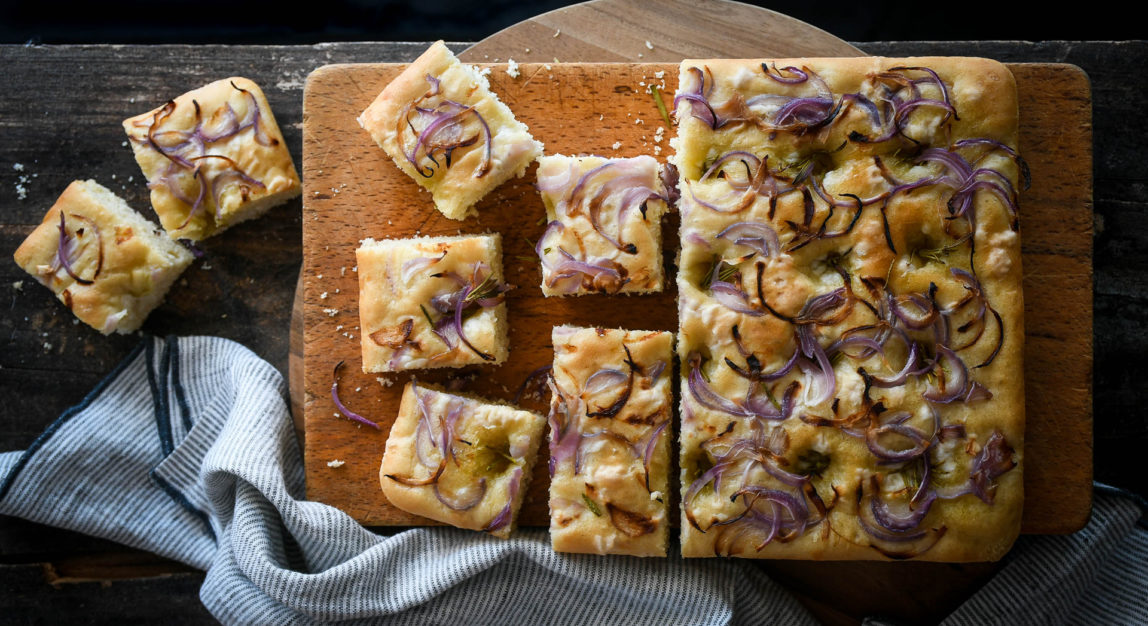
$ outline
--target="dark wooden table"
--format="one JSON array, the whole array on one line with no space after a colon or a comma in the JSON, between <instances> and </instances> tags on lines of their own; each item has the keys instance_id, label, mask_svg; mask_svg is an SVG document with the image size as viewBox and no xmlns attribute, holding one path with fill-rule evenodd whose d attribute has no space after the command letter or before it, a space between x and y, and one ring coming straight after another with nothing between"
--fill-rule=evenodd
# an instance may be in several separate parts
<instances>
[{"instance_id":1,"label":"dark wooden table","mask_svg":"<svg viewBox=\"0 0 1148 626\"><path fill-rule=\"evenodd\" d=\"M406 43L345 43L308 46L0 46L0 292L9 303L0 320L0 336L7 337L0 352L0 450L22 450L63 410L76 402L140 340L134 336L103 337L74 319L52 296L11 262L11 254L70 180L94 177L146 212L148 193L120 128L120 121L210 80L236 74L254 79L264 87L298 165L301 161L302 88L309 71L329 63L410 61L428 45L424 42ZM1060 62L1080 65L1092 79L1094 111L1095 298L1094 357L1095 474L1098 479L1148 496L1148 474L1137 467L1148 442L1148 414L1143 408L1148 367L1148 335L1143 308L1148 299L1148 161L1140 155L1148 130L1142 110L1148 91L1140 77L1148 60L1148 41L1126 42L872 42L855 44L871 55L981 55L1007 62ZM203 575L181 565L116 544L0 516L0 623L145 621L211 622L196 597ZM287 374L290 307L301 261L301 203L296 201L204 243L206 258L195 263L144 327L155 334L210 334L232 338L255 351ZM875 613L917 621L936 621L992 575L994 566L977 565L958 568L960 586L938 595L911 564L891 579L922 589L923 602L888 607L879 584L862 581L851 591L817 589L815 566L807 577L786 581L823 620L848 624Z\"/></svg>"}]
</instances>

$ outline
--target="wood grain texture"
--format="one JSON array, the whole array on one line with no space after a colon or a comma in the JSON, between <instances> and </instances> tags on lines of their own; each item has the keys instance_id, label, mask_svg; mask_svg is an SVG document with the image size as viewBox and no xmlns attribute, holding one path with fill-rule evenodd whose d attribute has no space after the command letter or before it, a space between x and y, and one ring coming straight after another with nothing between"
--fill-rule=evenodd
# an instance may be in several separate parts
<instances>
[{"instance_id":1,"label":"wood grain texture","mask_svg":"<svg viewBox=\"0 0 1148 626\"><path fill-rule=\"evenodd\" d=\"M863 56L863 51L814 26L774 11L742 3L718 0L597 0L554 10L511 26L469 48L460 58L468 62L496 62L512 58L520 62L551 62L555 59L565 62L677 62L684 58L739 58L817 56Z\"/></svg>"},{"instance_id":2,"label":"wood grain texture","mask_svg":"<svg viewBox=\"0 0 1148 626\"><path fill-rule=\"evenodd\" d=\"M402 386L411 376L388 376L393 386L385 387L350 367L344 373L344 400L355 410L381 422L382 431L372 431L338 418L329 394L334 364L342 360L360 365L353 252L362 238L502 231L508 281L518 286L509 299L512 359L500 368L467 368L458 373L419 373L420 378L440 383L452 379L461 389L509 401L527 373L551 361L550 326L565 323L672 330L677 326L673 291L654 297L588 297L559 300L541 298L532 243L542 231L543 204L529 185L533 172L500 188L479 206L479 218L460 223L446 220L355 124L354 118L401 68L390 64L323 67L309 79L304 106L304 371L308 497L338 506L367 525L419 525L426 521L390 507L377 486L377 467ZM1026 296L1028 417L1024 533L1068 533L1087 522L1091 501L1091 209L1090 96L1085 75L1076 67L1054 64L1012 65L1021 92L1021 150L1030 155L1034 186L1021 197ZM571 64L551 66L523 64L517 81L496 64L491 75L494 88L552 153L590 152L628 156L653 152L653 128L662 122L642 84L662 71L667 95L676 90L676 64ZM547 525L545 464L540 463L523 509L521 525ZM676 224L667 219L665 263L671 273ZM347 463L336 470L325 463L336 459ZM1060 359L1054 354L1075 354L1084 358Z\"/></svg>"}]
</instances>

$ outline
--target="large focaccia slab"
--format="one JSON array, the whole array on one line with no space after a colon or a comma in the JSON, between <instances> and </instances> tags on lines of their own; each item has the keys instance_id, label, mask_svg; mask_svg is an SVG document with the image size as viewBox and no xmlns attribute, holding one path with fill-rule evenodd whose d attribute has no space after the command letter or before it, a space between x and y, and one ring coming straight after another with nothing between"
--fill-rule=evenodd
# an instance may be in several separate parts
<instances>
[{"instance_id":1,"label":"large focaccia slab","mask_svg":"<svg viewBox=\"0 0 1148 626\"><path fill-rule=\"evenodd\" d=\"M1023 309L1016 195L1025 171L1017 154L1017 96L1011 72L997 62L966 58L683 61L675 105L679 129L674 160L681 174L681 249L678 274L682 405L682 551L685 556L732 555L755 558L993 560L1005 554L1019 532L1022 500L1023 412Z\"/></svg>"}]
</instances>

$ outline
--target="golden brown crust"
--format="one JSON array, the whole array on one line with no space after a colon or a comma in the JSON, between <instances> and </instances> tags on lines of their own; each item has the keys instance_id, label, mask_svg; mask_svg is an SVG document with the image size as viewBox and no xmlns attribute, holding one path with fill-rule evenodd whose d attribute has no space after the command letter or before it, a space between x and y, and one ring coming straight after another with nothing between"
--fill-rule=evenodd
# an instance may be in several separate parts
<instances>
[{"instance_id":1,"label":"golden brown crust","mask_svg":"<svg viewBox=\"0 0 1148 626\"><path fill-rule=\"evenodd\" d=\"M399 413L389 434L380 470L380 484L388 500L402 510L461 528L486 531L505 539L512 532L543 434L545 420L539 415L507 406L456 395L411 382L404 389ZM451 445L451 457L444 459L442 445L442 425L447 423L454 436ZM417 484L435 477L433 484ZM445 504L440 496L452 505Z\"/></svg>"},{"instance_id":2,"label":"golden brown crust","mask_svg":"<svg viewBox=\"0 0 1148 626\"><path fill-rule=\"evenodd\" d=\"M556 551L601 554L627 554L637 556L665 556L668 525L670 446L673 437L671 399L673 333L561 326L553 328L554 359L550 442L553 467L550 490L551 534L552 546Z\"/></svg>"},{"instance_id":3,"label":"golden brown crust","mask_svg":"<svg viewBox=\"0 0 1148 626\"><path fill-rule=\"evenodd\" d=\"M155 225L142 217L111 192L94 181L72 182L14 254L16 263L52 291L79 319L102 333L129 333L138 329L152 309L159 305L173 282L192 261L192 255L183 247L164 236ZM79 282L57 261L60 238L60 213L75 257L69 263Z\"/></svg>"},{"instance_id":4,"label":"golden brown crust","mask_svg":"<svg viewBox=\"0 0 1148 626\"><path fill-rule=\"evenodd\" d=\"M1013 77L1002 64L982 59L770 59L768 70L794 85L767 77L760 60L685 61L682 65L682 90L706 92L713 123L686 98L678 104L679 135L675 160L682 175L682 247L679 276L682 376L683 555L727 554L758 558L992 560L1002 557L1019 532L1023 492L1023 313L1019 238L1012 204L1022 176L1016 158L1017 102ZM727 448L737 439L766 441L779 429L771 461L751 463ZM897 515L928 511L920 523L896 532L883 530L871 512L885 508ZM728 478L715 493L711 465L725 460L745 470L751 490ZM856 344L833 357L834 342L846 336L879 337L888 326L883 355ZM822 394L818 350L801 345L804 334L832 361L834 389ZM937 344L952 350L970 374L960 398L950 399L958 367ZM769 536L771 514L798 504L807 508L804 527L782 512L776 535ZM892 108L841 96L859 93L871 103L920 100L897 118ZM778 241L765 245L741 224L768 225ZM796 352L801 362L786 374L751 385L750 378L779 371ZM791 98L805 98L804 118L780 119ZM793 470L820 457L828 464L803 481ZM907 361L913 344L917 361L903 383L891 384ZM975 490L971 486L979 465L992 466ZM840 105L830 123L817 124L818 115ZM840 298L822 312L810 312L834 293ZM737 151L722 168L703 176L724 155ZM930 465L926 489L917 490L925 462ZM834 103L821 111L808 103L820 97ZM946 86L948 102L928 70L934 70ZM760 193L743 189L756 174ZM742 408L719 403L706 390ZM792 65L811 76L800 81ZM780 404L771 408L763 388ZM792 406L782 409L792 385ZM785 419L759 417L784 411Z\"/></svg>"},{"instance_id":5,"label":"golden brown crust","mask_svg":"<svg viewBox=\"0 0 1148 626\"><path fill-rule=\"evenodd\" d=\"M495 288L503 284L501 237L497 233L489 235L417 238L396 240L365 240L357 252L359 287L359 308L364 372L382 372L462 366L469 364L501 364L508 356L506 304L502 301L490 306L467 305L462 323L466 341L459 341L453 329L453 307L443 299L463 288L460 279L472 288Z\"/></svg>"},{"instance_id":6,"label":"golden brown crust","mask_svg":"<svg viewBox=\"0 0 1148 626\"><path fill-rule=\"evenodd\" d=\"M530 135L528 130L493 93L485 76L470 66L459 63L443 42L435 43L388 85L359 117L358 122L401 169L417 183L431 192L436 208L448 218L462 220L474 213L473 205L493 189L511 178L522 176L527 168L542 152L543 146ZM426 155L427 146L418 144L419 133L430 123L417 120L416 107L458 115L454 123L443 125L459 129L459 136L450 141L444 139L449 132L428 133L428 139L443 141L444 149L433 160ZM465 145L447 149L452 142ZM468 106L478 113L462 112Z\"/></svg>"},{"instance_id":7,"label":"golden brown crust","mask_svg":"<svg viewBox=\"0 0 1148 626\"><path fill-rule=\"evenodd\" d=\"M599 293L648 293L663 291L661 217L667 211L666 194L658 162L650 156L611 159L595 156L576 157L553 155L539 159L537 186L547 210L548 230L539 244L543 253L541 287L545 296ZM599 276L578 272L570 273L557 270L567 258L600 266L610 271Z\"/></svg>"},{"instance_id":8,"label":"golden brown crust","mask_svg":"<svg viewBox=\"0 0 1148 626\"><path fill-rule=\"evenodd\" d=\"M257 84L243 77L231 77L214 82L179 96L163 106L124 121L123 126L130 139L136 160L149 184L152 204L164 227L173 239L201 240L240 222L254 218L301 193L301 183L283 137L264 94Z\"/></svg>"}]
</instances>

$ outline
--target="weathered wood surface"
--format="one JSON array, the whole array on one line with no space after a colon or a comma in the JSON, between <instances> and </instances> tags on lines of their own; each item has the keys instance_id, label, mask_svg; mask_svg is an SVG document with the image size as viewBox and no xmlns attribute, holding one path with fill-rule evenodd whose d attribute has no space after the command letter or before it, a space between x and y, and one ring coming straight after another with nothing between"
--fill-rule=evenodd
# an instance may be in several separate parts
<instances>
[{"instance_id":1,"label":"weathered wood surface","mask_svg":"<svg viewBox=\"0 0 1148 626\"><path fill-rule=\"evenodd\" d=\"M543 232L544 207L531 186L533 172L501 187L478 205L478 217L457 223L436 212L427 194L396 167L354 120L403 65L330 65L311 75L304 99L304 376L290 382L304 385L305 447L308 498L334 505L367 525L420 525L433 523L392 506L378 488L378 464L408 375L362 374L354 250L362 239L488 232L502 232L507 281L519 287L507 295L512 357L502 366L414 372L420 381L456 385L464 392L510 402L528 374L551 361L550 328L565 323L674 331L677 308L674 289L657 296L543 298L533 244ZM1091 105L1087 78L1076 67L1058 64L1014 64L1021 106L1020 150L1029 157L1033 188L1022 195L1023 248L1025 273L1027 418L1024 533L1068 533L1083 527L1091 508L1091 225ZM497 63L490 75L493 88L552 154L591 153L624 156L668 152L669 127L661 143L654 142L653 129L664 124L642 83L659 82L668 94L675 92L677 64L601 64L551 65L522 64L515 80ZM546 464L539 462L518 522L524 526L548 526ZM330 393L333 367L340 361L348 363L341 380L342 401L382 426L379 432L337 417ZM669 222L664 243L667 277L674 273L675 225ZM1053 357L1058 352L1080 355L1072 361ZM345 461L338 469L326 465L331 459Z\"/></svg>"},{"instance_id":2,"label":"weathered wood surface","mask_svg":"<svg viewBox=\"0 0 1148 626\"><path fill-rule=\"evenodd\" d=\"M710 58L826 56L862 56L861 50L825 31L778 12L744 3L718 0L664 0L654 3L644 0L596 0L553 10L515 24L470 47L461 58L469 62L495 62L512 58L520 62L615 62L676 63L685 58Z\"/></svg>"},{"instance_id":3,"label":"weathered wood surface","mask_svg":"<svg viewBox=\"0 0 1148 626\"><path fill-rule=\"evenodd\" d=\"M408 62L425 48L427 42L379 44L347 43L316 46L62 46L44 47L0 46L0 233L0 247L6 259L69 180L90 175L110 184L139 174L127 148L121 146L120 119L143 109L128 102L132 96L150 103L220 76L243 72L266 87L297 163L301 161L302 86L307 73L327 63ZM1143 380L1148 379L1148 329L1143 322L1148 294L1148 167L1140 153L1148 123L1140 110L1147 88L1134 78L1148 61L1148 42L857 42L866 53L893 56L934 54L986 56L1009 62L1065 62L1083 67L1092 82L1094 115L1094 344L1095 478L1148 495L1148 476L1138 466L1148 441ZM24 449L49 422L78 399L135 344L136 338L104 338L82 326L73 326L46 291L34 284L15 292L10 285L25 278L13 264L0 262L0 287L7 297L7 311L0 319L0 336L6 337L0 360L0 450ZM11 518L0 518L0 614L52 621L54 616L104 624L124 616L124 607L139 605L139 622L178 618L185 623L210 623L195 597L202 574L185 574L179 565L163 560L173 574L161 583L125 581L104 586L90 583L56 589L46 583L41 564L64 563L80 554L98 552L139 553L116 544ZM290 262L262 262L216 274L230 305L250 308L251 318L201 314L185 321L182 311L165 307L146 327L155 332L215 333L237 339L287 372L286 325L301 256L301 224L294 222L282 230L283 241L297 251ZM919 563L887 573L846 568L853 576L849 588L828 589L822 580L830 564L763 565L791 585L826 622L854 623L862 616L883 613L907 621L932 622L952 608L951 600L929 603L930 594L883 611L879 599L889 591L954 586L966 597L989 573L971 566L931 568ZM235 277L262 285L275 307L250 307L255 295ZM22 173L13 170L13 163L27 164L27 197L21 201L15 192ZM213 247L213 268L232 262L228 246ZM127 198L139 209L146 209L145 192L140 188ZM42 355L44 342L71 347L61 354ZM287 223L298 218L297 207L277 219ZM255 231L278 228L266 218ZM948 571L973 578L956 582ZM218 299L204 308L224 307Z\"/></svg>"}]
</instances>

